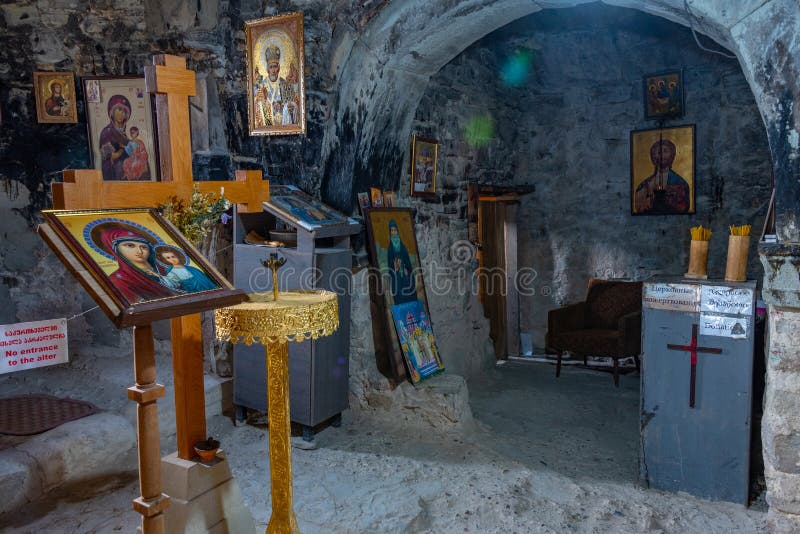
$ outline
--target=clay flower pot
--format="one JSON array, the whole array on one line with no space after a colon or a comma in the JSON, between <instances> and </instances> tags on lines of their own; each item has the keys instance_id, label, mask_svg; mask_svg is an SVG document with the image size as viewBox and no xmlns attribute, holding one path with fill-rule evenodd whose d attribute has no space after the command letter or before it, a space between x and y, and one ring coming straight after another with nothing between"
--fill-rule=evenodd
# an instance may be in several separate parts
<instances>
[{"instance_id":1,"label":"clay flower pot","mask_svg":"<svg viewBox=\"0 0 800 534\"><path fill-rule=\"evenodd\" d=\"M198 442L194 444L194 449L200 458L202 463L209 463L214 460L215 456L220 444L218 440L213 439L211 436L206 439Z\"/></svg>"}]
</instances>

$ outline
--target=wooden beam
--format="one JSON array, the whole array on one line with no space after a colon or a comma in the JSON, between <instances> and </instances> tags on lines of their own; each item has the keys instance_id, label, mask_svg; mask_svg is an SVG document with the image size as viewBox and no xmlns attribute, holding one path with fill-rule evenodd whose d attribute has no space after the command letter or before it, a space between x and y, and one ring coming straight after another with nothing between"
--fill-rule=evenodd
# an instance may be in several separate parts
<instances>
[{"instance_id":1,"label":"wooden beam","mask_svg":"<svg viewBox=\"0 0 800 534\"><path fill-rule=\"evenodd\" d=\"M237 208L240 213L254 213L263 211L263 202L270 200L268 182L262 179L262 174L260 170L237 170L235 181L212 181L196 182L201 193L214 192L219 193L220 188L224 188L225 197L238 204Z\"/></svg>"},{"instance_id":2,"label":"wooden beam","mask_svg":"<svg viewBox=\"0 0 800 534\"><path fill-rule=\"evenodd\" d=\"M474 184L478 189L479 193L482 195L501 195L511 193L521 194L519 195L530 193L535 191L535 185L504 186L489 184Z\"/></svg>"},{"instance_id":3,"label":"wooden beam","mask_svg":"<svg viewBox=\"0 0 800 534\"><path fill-rule=\"evenodd\" d=\"M174 183L166 182L104 182L100 180L94 183L83 183L81 179L85 173L91 173L95 171L65 171L65 175L70 172L77 172L81 174L75 183L54 184L54 209L101 209L143 207L156 207L161 203L165 202L169 196L176 195L182 198L187 198L191 192L191 185L187 188ZM58 196L56 194L56 185L61 185Z\"/></svg>"},{"instance_id":4,"label":"wooden beam","mask_svg":"<svg viewBox=\"0 0 800 534\"><path fill-rule=\"evenodd\" d=\"M188 199L195 183L202 193L213 192L219 194L222 187L226 198L237 204L240 212L258 212L263 211L262 203L269 200L269 182L262 179L261 170L236 171L236 181L172 182L119 182L103 181L99 170L66 170L64 174L64 183L52 183L54 209L101 209L139 207L155 207L165 202L171 196Z\"/></svg>"},{"instance_id":5,"label":"wooden beam","mask_svg":"<svg viewBox=\"0 0 800 534\"><path fill-rule=\"evenodd\" d=\"M479 198L480 202L518 202L520 198L520 195L513 193L509 193L511 194L506 194L494 196L490 195L485 195L481 194Z\"/></svg>"},{"instance_id":6,"label":"wooden beam","mask_svg":"<svg viewBox=\"0 0 800 534\"><path fill-rule=\"evenodd\" d=\"M55 209L89 209L103 207L102 198L102 171L94 169L86 169L84 170L66 170L63 174L63 183L53 182L52 186L53 204Z\"/></svg>"},{"instance_id":7,"label":"wooden beam","mask_svg":"<svg viewBox=\"0 0 800 534\"><path fill-rule=\"evenodd\" d=\"M175 392L176 436L179 458L189 459L194 456L193 444L206 439L205 408L205 399L203 395L196 395L198 391L204 391L204 380L203 351L200 313L175 318L171 320L174 383Z\"/></svg>"},{"instance_id":8,"label":"wooden beam","mask_svg":"<svg viewBox=\"0 0 800 534\"><path fill-rule=\"evenodd\" d=\"M156 382L156 370L152 329L150 324L133 327L134 341L133 345L134 355L135 385L128 389L128 397L137 402L137 425L140 495L133 503L133 508L143 516L142 529L144 534L164 534L164 522L163 511L169 506L170 498L161 492L160 441L157 407L157 399L164 395L165 387Z\"/></svg>"},{"instance_id":9,"label":"wooden beam","mask_svg":"<svg viewBox=\"0 0 800 534\"><path fill-rule=\"evenodd\" d=\"M154 65L145 67L145 79L147 91L156 95L156 108L158 119L158 132L161 175L162 181L191 181L192 174L191 161L191 138L190 131L188 97L196 94L194 72L186 69L184 58L162 54L153 57Z\"/></svg>"},{"instance_id":10,"label":"wooden beam","mask_svg":"<svg viewBox=\"0 0 800 534\"><path fill-rule=\"evenodd\" d=\"M183 64L179 67L171 66L166 66L162 64L152 66L154 71L151 77L153 85L146 85L148 92L159 94L171 94L189 96L196 96L196 81L194 72L186 69L184 58L179 58Z\"/></svg>"}]
</instances>

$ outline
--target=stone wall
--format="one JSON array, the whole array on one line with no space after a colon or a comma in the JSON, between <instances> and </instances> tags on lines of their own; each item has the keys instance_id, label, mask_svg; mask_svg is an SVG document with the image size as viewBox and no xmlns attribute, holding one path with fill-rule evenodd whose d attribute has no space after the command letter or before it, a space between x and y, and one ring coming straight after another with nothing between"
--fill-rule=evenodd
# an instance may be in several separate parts
<instances>
[{"instance_id":1,"label":"stone wall","mask_svg":"<svg viewBox=\"0 0 800 534\"><path fill-rule=\"evenodd\" d=\"M774 532L797 532L800 527L800 409L800 381L797 376L800 371L800 247L775 244L762 246L762 261L765 272L763 294L769 306L769 325L767 355L767 380L762 423L762 436L765 473L768 488L767 501L770 506L768 518L770 530Z\"/></svg>"},{"instance_id":2,"label":"stone wall","mask_svg":"<svg viewBox=\"0 0 800 534\"><path fill-rule=\"evenodd\" d=\"M196 180L223 180L232 177L235 169L259 169L272 182L295 184L313 194L321 194L325 174L335 173L321 155L324 131L337 100L338 73L360 31L384 4L380 2L276 2L203 0L199 2L135 0L122 6L117 2L27 0L0 6L0 26L3 30L0 51L0 103L4 115L0 134L0 175L8 194L0 208L10 216L0 219L0 231L11 237L0 242L0 294L8 304L0 308L0 324L57 315L71 317L95 306L33 232L38 210L50 207L50 182L60 179L60 170L90 166L80 77L91 75L140 75L155 53L163 52L186 56L188 67L197 73L199 92L204 96L205 118L193 108L193 167ZM307 136L250 137L247 133L246 75L244 21L300 9L304 10L306 74ZM437 329L450 371L467 373L487 361L485 321L476 302L467 296L460 299L431 295L431 305L437 319ZM33 70L73 71L78 81L78 124L37 125L32 87ZM119 333L97 309L68 323L74 353L80 343L120 344ZM436 258L452 227L463 228L463 221L449 215L436 223L437 233L422 234L420 245L426 265ZM345 127L327 138L328 145L352 137L353 131ZM371 175L369 186L396 181L396 175ZM419 221L421 229L436 216L421 209ZM79 298L61 299L64 287ZM227 375L227 366L208 366ZM156 335L168 336L168 328L160 327ZM387 155L399 163L404 154Z\"/></svg>"},{"instance_id":3,"label":"stone wall","mask_svg":"<svg viewBox=\"0 0 800 534\"><path fill-rule=\"evenodd\" d=\"M466 182L534 186L534 192L524 197L519 212L519 265L537 272L530 296L521 297L521 331L533 333L534 346L543 347L547 310L584 298L588 277L643 278L655 274L683 274L688 266L689 227L701 224L715 232L710 245L709 276L720 278L724 275L729 224L752 224L755 233L760 233L771 189L771 165L765 130L751 92L737 61L700 51L687 28L632 10L593 5L567 10L547 10L528 16L491 34L458 56L431 79L415 116L414 132L440 139L439 176L440 198L436 204L421 203L444 217L449 213L464 215ZM656 122L644 120L642 75L672 69L683 69L686 116L664 126L696 124L696 215L685 216L630 216L630 130L658 127ZM762 276L754 238L751 248L748 276L760 280ZM459 228L442 247L466 236L466 228ZM514 59L522 69L513 71Z\"/></svg>"},{"instance_id":4,"label":"stone wall","mask_svg":"<svg viewBox=\"0 0 800 534\"><path fill-rule=\"evenodd\" d=\"M0 294L4 304L0 309L0 324L51 316L57 309L60 316L72 316L94 306L79 286L67 284L75 299L62 299L66 273L34 233L38 210L51 207L50 182L60 179L62 169L90 166L80 77L96 75L143 75L143 68L157 52L186 56L188 67L196 72L201 91L205 96L209 128L193 128L195 179L231 179L236 169L259 169L272 181L296 184L312 193L318 193L322 179L322 131L336 96L336 72L341 58L335 56L336 44L368 22L379 3L365 2L279 2L202 0L196 3L177 0L88 1L23 0L0 5L0 106L3 115L0 130L0 180L3 184L0 253ZM304 136L249 137L247 123L244 21L300 9L305 10L305 37L308 134ZM32 73L37 70L74 72L77 80L78 124L37 124ZM75 340L117 343L116 331L100 312L70 322L70 336Z\"/></svg>"},{"instance_id":5,"label":"stone wall","mask_svg":"<svg viewBox=\"0 0 800 534\"><path fill-rule=\"evenodd\" d=\"M536 185L520 209L520 266L536 269L535 296L522 299L522 330L534 332L535 343L541 346L546 310L582 297L588 276L642 277L657 272L678 272L685 267L689 226L702 223L715 229L710 266L712 276L724 270L725 226L749 221L759 228L769 185L769 158L762 126L750 92L736 62L700 52L686 28L630 10L593 5L569 10L545 10L495 32L450 62L429 83L420 77L416 91L425 91L411 130L442 140L438 197L431 202L408 199L408 151L396 152L389 140L385 151L360 163L364 176L353 176L354 183L399 188L402 204L416 208L423 264L455 269L450 248L466 238L464 192L467 181ZM0 228L13 234L14 250L39 250L38 256L26 255L28 266L21 266L9 239L0 244L2 291L18 288L0 316L3 322L34 318L60 293L61 273L32 231L36 210L48 207L49 184L63 169L89 166L82 103L77 125L39 125L35 123L32 70L73 70L77 76L101 74L139 74L154 52L185 54L207 97L209 129L195 134L194 170L198 179L226 179L238 168L258 168L272 181L294 183L311 192L340 200L335 157L326 160L332 146L343 145L356 133L344 122L332 132L328 123L337 105L340 68L349 55L356 55L359 33L382 8L381 2L310 2L264 6L261 2L201 2L190 7L184 2L129 2L123 8L112 2L64 2L27 0L0 7L4 47L0 47L0 93L4 122L0 130L0 174L11 197L24 190ZM676 67L684 68L687 116L678 123L697 123L697 216L632 218L628 213L628 131L653 126L642 119L641 74ZM267 138L247 136L243 21L299 8L305 9L308 135ZM475 295L430 291L428 295L440 341L453 348L450 369L467 373L484 360L485 323ZM501 67L514 50L530 52L532 72L522 85L509 86L499 81ZM101 336L115 343L103 315L93 312L78 330L85 337ZM471 142L463 134L475 119L488 119L493 128L488 136L473 128ZM59 304L69 316L87 309L86 298ZM29 291L36 268L49 275L35 277L36 292ZM751 276L760 275L754 252Z\"/></svg>"}]
</instances>

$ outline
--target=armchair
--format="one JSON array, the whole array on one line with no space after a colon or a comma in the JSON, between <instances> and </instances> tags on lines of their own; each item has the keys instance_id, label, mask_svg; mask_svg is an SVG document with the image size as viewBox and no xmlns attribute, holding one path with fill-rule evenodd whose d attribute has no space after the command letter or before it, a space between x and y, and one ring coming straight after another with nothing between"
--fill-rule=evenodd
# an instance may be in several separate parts
<instances>
[{"instance_id":1,"label":"armchair","mask_svg":"<svg viewBox=\"0 0 800 534\"><path fill-rule=\"evenodd\" d=\"M556 377L560 376L563 351L567 351L583 357L585 365L589 355L611 357L613 361L614 381L615 386L619 385L618 359L633 356L638 370L640 365L639 356L641 349L641 304L642 282L606 281L594 281L590 286L586 301L552 310L548 314L548 330L546 336L546 346L548 351L557 353Z\"/></svg>"}]
</instances>

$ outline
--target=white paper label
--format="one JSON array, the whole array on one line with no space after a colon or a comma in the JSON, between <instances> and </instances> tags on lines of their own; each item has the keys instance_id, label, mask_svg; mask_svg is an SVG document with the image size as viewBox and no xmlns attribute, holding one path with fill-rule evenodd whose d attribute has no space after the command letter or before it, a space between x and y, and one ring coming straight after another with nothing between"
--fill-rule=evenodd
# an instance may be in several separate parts
<instances>
[{"instance_id":1,"label":"white paper label","mask_svg":"<svg viewBox=\"0 0 800 534\"><path fill-rule=\"evenodd\" d=\"M739 339L743 339L748 337L749 325L749 320L745 317L734 317L715 315L703 313L700 317L700 335L724 337Z\"/></svg>"},{"instance_id":2,"label":"white paper label","mask_svg":"<svg viewBox=\"0 0 800 534\"><path fill-rule=\"evenodd\" d=\"M699 311L699 286L695 285L685 284L648 283L644 284L643 307L658 309L682 311L695 312Z\"/></svg>"},{"instance_id":3,"label":"white paper label","mask_svg":"<svg viewBox=\"0 0 800 534\"><path fill-rule=\"evenodd\" d=\"M734 288L723 286L715 286L703 285L701 293L701 312L723 313L750 316L753 312L753 290L750 288Z\"/></svg>"},{"instance_id":4,"label":"white paper label","mask_svg":"<svg viewBox=\"0 0 800 534\"><path fill-rule=\"evenodd\" d=\"M67 335L66 318L4 325L0 325L0 374L29 369L68 362Z\"/></svg>"}]
</instances>

